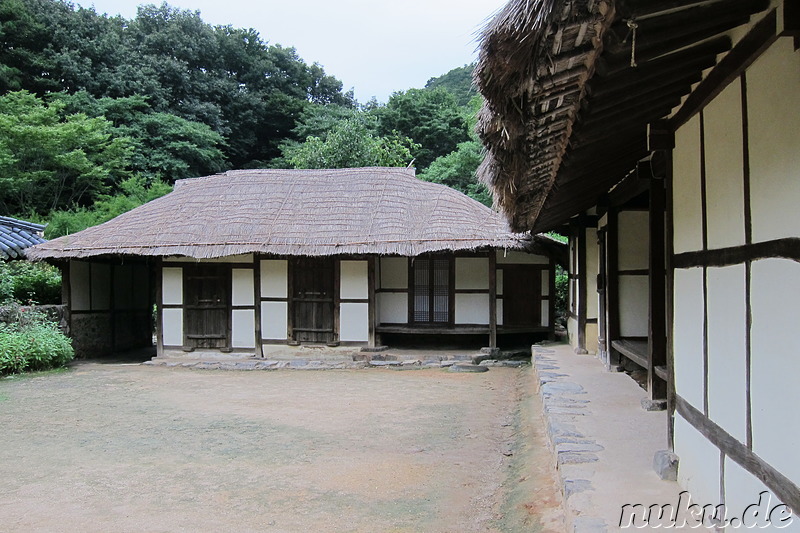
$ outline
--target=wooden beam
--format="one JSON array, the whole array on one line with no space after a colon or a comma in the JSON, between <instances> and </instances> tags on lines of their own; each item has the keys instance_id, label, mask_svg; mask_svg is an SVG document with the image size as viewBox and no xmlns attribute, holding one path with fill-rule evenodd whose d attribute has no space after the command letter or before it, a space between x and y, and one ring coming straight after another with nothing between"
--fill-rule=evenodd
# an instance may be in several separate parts
<instances>
[{"instance_id":1,"label":"wooden beam","mask_svg":"<svg viewBox=\"0 0 800 533\"><path fill-rule=\"evenodd\" d=\"M667 334L666 325L666 308L665 304L666 292L665 222L666 198L666 193L663 179L650 180L649 211L649 267L648 290L649 299L648 342L648 358L647 362L648 382L648 391L651 400L661 400L666 399L667 391L667 383L656 374L656 367L667 366L666 351Z\"/></svg>"},{"instance_id":2,"label":"wooden beam","mask_svg":"<svg viewBox=\"0 0 800 533\"><path fill-rule=\"evenodd\" d=\"M668 121L664 120L654 121L648 125L648 150L652 151L663 150L672 150L675 146L675 139L674 132L670 129Z\"/></svg>"},{"instance_id":3,"label":"wooden beam","mask_svg":"<svg viewBox=\"0 0 800 533\"><path fill-rule=\"evenodd\" d=\"M710 102L754 62L777 38L777 19L776 10L772 10L748 32L718 64L689 96L681 107L669 121L672 130L676 131Z\"/></svg>"},{"instance_id":4,"label":"wooden beam","mask_svg":"<svg viewBox=\"0 0 800 533\"><path fill-rule=\"evenodd\" d=\"M769 490L782 502L793 509L800 509L800 489L795 483L769 464L711 420L680 396L676 396L676 410L681 416L724 454L766 485Z\"/></svg>"}]
</instances>

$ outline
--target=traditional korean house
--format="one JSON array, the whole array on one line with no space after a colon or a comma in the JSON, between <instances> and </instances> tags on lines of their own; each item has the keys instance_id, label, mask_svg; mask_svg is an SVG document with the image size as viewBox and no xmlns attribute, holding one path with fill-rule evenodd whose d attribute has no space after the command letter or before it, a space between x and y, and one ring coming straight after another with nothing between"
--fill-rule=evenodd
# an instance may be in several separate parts
<instances>
[{"instance_id":1,"label":"traditional korean house","mask_svg":"<svg viewBox=\"0 0 800 533\"><path fill-rule=\"evenodd\" d=\"M101 225L32 248L27 256L35 260L47 260L63 267L71 331L79 352L95 354L151 345L151 318L154 305L159 356L196 350L229 352L260 356L266 344L379 345L381 336L480 335L487 347L497 347L498 337L515 334L551 335L554 327L554 260L566 247L549 237L511 234L504 219L497 213L451 188L418 180L411 168L365 168L332 170L244 170L178 181L173 192Z\"/></svg>"},{"instance_id":2,"label":"traditional korean house","mask_svg":"<svg viewBox=\"0 0 800 533\"><path fill-rule=\"evenodd\" d=\"M736 513L757 502L763 490L800 512L800 463L793 454L800 445L800 419L793 411L800 401L800 358L788 337L800 321L800 144L800 3L786 0L512 0L484 32L476 82L486 101L477 128L490 152L480 172L515 231L561 231L570 235L570 338L578 353L596 352L611 371L634 363L647 374L648 409L666 403L669 446L679 458L678 482L690 490L696 503L724 503Z\"/></svg>"}]
</instances>

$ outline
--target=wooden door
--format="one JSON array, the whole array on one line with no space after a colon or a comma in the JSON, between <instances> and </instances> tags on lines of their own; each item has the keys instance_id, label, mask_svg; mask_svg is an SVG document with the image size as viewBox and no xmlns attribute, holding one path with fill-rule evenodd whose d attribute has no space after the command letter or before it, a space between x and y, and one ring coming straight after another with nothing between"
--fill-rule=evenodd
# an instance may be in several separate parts
<instances>
[{"instance_id":1,"label":"wooden door","mask_svg":"<svg viewBox=\"0 0 800 533\"><path fill-rule=\"evenodd\" d=\"M184 267L184 327L185 345L190 348L229 348L230 304L231 283L230 278L230 266L222 264L198 264Z\"/></svg>"},{"instance_id":2,"label":"wooden door","mask_svg":"<svg viewBox=\"0 0 800 533\"><path fill-rule=\"evenodd\" d=\"M533 265L504 265L503 270L503 326L541 326L541 289L542 269Z\"/></svg>"},{"instance_id":3,"label":"wooden door","mask_svg":"<svg viewBox=\"0 0 800 533\"><path fill-rule=\"evenodd\" d=\"M335 338L334 317L334 260L330 258L294 258L292 265L292 296L293 340L298 342L325 343L333 342Z\"/></svg>"}]
</instances>

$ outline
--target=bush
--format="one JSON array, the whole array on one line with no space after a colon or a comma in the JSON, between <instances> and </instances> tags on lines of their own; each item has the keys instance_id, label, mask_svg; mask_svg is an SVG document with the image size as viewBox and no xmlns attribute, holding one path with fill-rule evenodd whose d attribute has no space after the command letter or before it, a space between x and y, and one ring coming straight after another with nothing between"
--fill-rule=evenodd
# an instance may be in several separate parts
<instances>
[{"instance_id":1,"label":"bush","mask_svg":"<svg viewBox=\"0 0 800 533\"><path fill-rule=\"evenodd\" d=\"M12 299L22 303L49 304L61 304L61 275L58 269L45 263L32 263L24 261L13 261L11 262L0 262L0 302Z\"/></svg>"},{"instance_id":2,"label":"bush","mask_svg":"<svg viewBox=\"0 0 800 533\"><path fill-rule=\"evenodd\" d=\"M55 324L47 320L44 314L35 310L26 310L14 305L15 322L7 323L0 323L0 375L16 373L27 371L38 371L63 366L74 358L74 351L68 338L59 330Z\"/></svg>"},{"instance_id":3,"label":"bush","mask_svg":"<svg viewBox=\"0 0 800 533\"><path fill-rule=\"evenodd\" d=\"M557 317L566 317L567 312L569 285L569 279L568 272L559 265L556 266L555 289L556 289L555 310Z\"/></svg>"}]
</instances>

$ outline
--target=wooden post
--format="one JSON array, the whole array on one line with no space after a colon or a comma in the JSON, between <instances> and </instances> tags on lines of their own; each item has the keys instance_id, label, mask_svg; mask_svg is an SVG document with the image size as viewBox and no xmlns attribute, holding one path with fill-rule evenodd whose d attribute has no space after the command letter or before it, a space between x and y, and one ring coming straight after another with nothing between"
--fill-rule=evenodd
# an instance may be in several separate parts
<instances>
[{"instance_id":1,"label":"wooden post","mask_svg":"<svg viewBox=\"0 0 800 533\"><path fill-rule=\"evenodd\" d=\"M155 278L155 295L157 312L156 310L156 353L157 357L164 357L163 328L163 261L161 257L157 257L155 268L156 273Z\"/></svg>"},{"instance_id":2,"label":"wooden post","mask_svg":"<svg viewBox=\"0 0 800 533\"><path fill-rule=\"evenodd\" d=\"M670 450L674 450L674 420L676 391L675 387L674 366L673 326L674 322L674 273L672 262L674 251L673 232L673 154L672 150L665 151L666 161L665 193L666 199L665 203L666 217L665 237L666 301L666 326L667 342L666 346L667 384L667 430L668 446Z\"/></svg>"},{"instance_id":3,"label":"wooden post","mask_svg":"<svg viewBox=\"0 0 800 533\"><path fill-rule=\"evenodd\" d=\"M295 260L292 256L287 259L287 344L294 345L300 344L294 340L294 331L293 327L294 321L294 302L293 279L293 273L295 265Z\"/></svg>"},{"instance_id":4,"label":"wooden post","mask_svg":"<svg viewBox=\"0 0 800 533\"><path fill-rule=\"evenodd\" d=\"M254 294L254 319L255 357L263 358L263 344L261 320L262 322L261 303L261 260L259 254L254 254L253 274Z\"/></svg>"},{"instance_id":5,"label":"wooden post","mask_svg":"<svg viewBox=\"0 0 800 533\"><path fill-rule=\"evenodd\" d=\"M64 307L64 318L67 336L71 336L72 328L72 316L71 307L72 303L71 292L70 265L70 260L67 260L59 265L62 282L62 304Z\"/></svg>"},{"instance_id":6,"label":"wooden post","mask_svg":"<svg viewBox=\"0 0 800 533\"><path fill-rule=\"evenodd\" d=\"M368 346L372 348L376 347L378 343L376 331L377 322L376 295L376 262L377 258L371 255L368 259L368 320L369 324L368 341Z\"/></svg>"},{"instance_id":7,"label":"wooden post","mask_svg":"<svg viewBox=\"0 0 800 533\"><path fill-rule=\"evenodd\" d=\"M651 400L666 400L666 382L656 375L656 367L666 367L666 305L665 298L666 290L665 249L665 198L664 179L652 179L650 188L649 227L649 304L648 349L648 389Z\"/></svg>"},{"instance_id":8,"label":"wooden post","mask_svg":"<svg viewBox=\"0 0 800 533\"><path fill-rule=\"evenodd\" d=\"M608 366L611 371L617 368L621 362L619 354L616 354L612 345L613 341L618 340L620 335L619 307L618 249L619 245L618 226L618 208L610 207L608 212L607 237L606 245L607 261L606 310L607 336L606 340L608 347Z\"/></svg>"},{"instance_id":9,"label":"wooden post","mask_svg":"<svg viewBox=\"0 0 800 533\"><path fill-rule=\"evenodd\" d=\"M492 350L497 347L497 287L496 264L496 250L491 249L489 256L489 342L489 346Z\"/></svg>"},{"instance_id":10,"label":"wooden post","mask_svg":"<svg viewBox=\"0 0 800 533\"><path fill-rule=\"evenodd\" d=\"M327 344L335 346L340 342L341 318L341 258L334 258L332 262L333 264L333 335L331 341Z\"/></svg>"}]
</instances>

